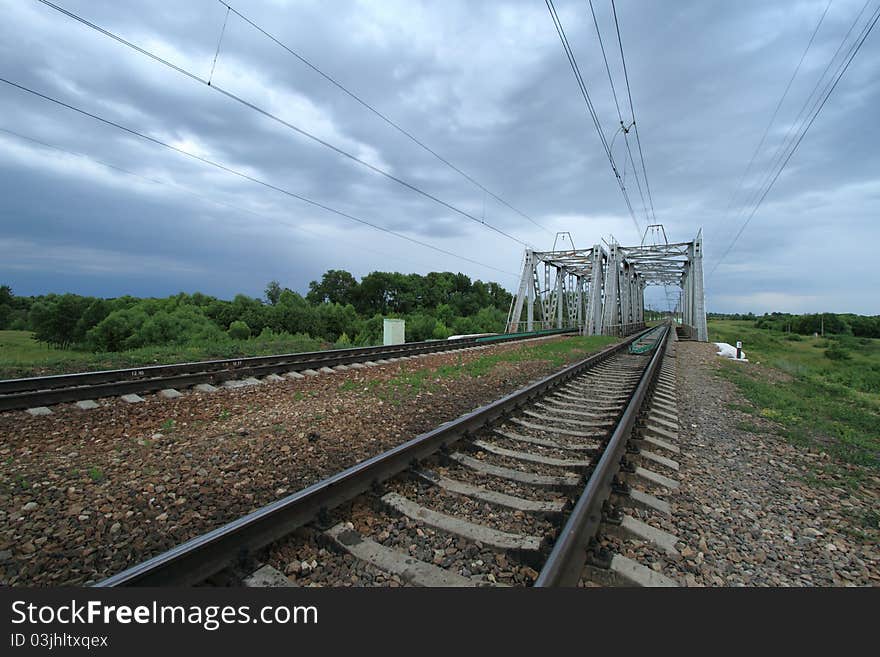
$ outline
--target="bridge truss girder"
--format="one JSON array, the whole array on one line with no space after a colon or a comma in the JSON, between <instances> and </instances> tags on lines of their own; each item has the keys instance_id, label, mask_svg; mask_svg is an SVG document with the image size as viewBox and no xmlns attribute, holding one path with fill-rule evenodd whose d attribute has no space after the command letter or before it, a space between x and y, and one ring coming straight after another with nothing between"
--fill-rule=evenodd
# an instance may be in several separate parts
<instances>
[{"instance_id":1,"label":"bridge truss girder","mask_svg":"<svg viewBox=\"0 0 880 657\"><path fill-rule=\"evenodd\" d=\"M577 328L584 334L627 335L644 327L644 291L649 286L673 286L681 289L680 320L696 340L707 341L702 259L702 236L700 231L694 241L669 244L644 245L627 247L614 243L606 249L598 244L589 249L573 249L561 251L526 251L520 283L512 304L507 323L507 333L546 328Z\"/></svg>"}]
</instances>

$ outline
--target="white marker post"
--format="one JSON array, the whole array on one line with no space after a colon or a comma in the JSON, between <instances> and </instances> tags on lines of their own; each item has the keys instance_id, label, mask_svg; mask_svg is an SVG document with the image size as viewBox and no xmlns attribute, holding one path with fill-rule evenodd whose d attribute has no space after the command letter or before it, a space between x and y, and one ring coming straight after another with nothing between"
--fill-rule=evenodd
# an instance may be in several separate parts
<instances>
[{"instance_id":1,"label":"white marker post","mask_svg":"<svg viewBox=\"0 0 880 657\"><path fill-rule=\"evenodd\" d=\"M742 341L737 341L736 344L736 356L737 360L742 359Z\"/></svg>"}]
</instances>

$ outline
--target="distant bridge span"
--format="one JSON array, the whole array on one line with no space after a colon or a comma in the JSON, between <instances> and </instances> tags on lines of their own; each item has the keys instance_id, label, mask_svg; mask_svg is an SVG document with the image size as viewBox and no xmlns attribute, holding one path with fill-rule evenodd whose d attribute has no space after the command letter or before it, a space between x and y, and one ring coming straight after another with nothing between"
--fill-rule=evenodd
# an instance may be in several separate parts
<instances>
[{"instance_id":1,"label":"distant bridge span","mask_svg":"<svg viewBox=\"0 0 880 657\"><path fill-rule=\"evenodd\" d=\"M628 335L644 327L644 291L650 285L680 288L680 299L674 311L683 331L692 338L701 341L708 341L704 292L702 230L692 242L668 243L661 225L652 225L646 230L663 237L662 243L646 244L644 237L640 246L623 246L615 242L605 247L597 243L593 248L545 251L526 250L520 282L509 312L506 331L510 333L547 328L577 327L585 335Z\"/></svg>"}]
</instances>

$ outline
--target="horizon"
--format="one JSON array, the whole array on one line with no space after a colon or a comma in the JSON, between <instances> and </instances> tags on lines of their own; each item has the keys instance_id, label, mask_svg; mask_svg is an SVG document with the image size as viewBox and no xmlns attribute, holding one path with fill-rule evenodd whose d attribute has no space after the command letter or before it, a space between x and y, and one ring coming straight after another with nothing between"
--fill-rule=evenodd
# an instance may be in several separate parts
<instances>
[{"instance_id":1,"label":"horizon","mask_svg":"<svg viewBox=\"0 0 880 657\"><path fill-rule=\"evenodd\" d=\"M265 290L257 293L238 292L225 296L208 293L202 290L180 290L166 294L154 295L121 294L112 296L68 291L52 291L34 294L18 294L14 287L10 286L15 297L29 297L34 298L51 294L76 294L82 296L112 300L127 296L145 299L162 299L177 296L182 294L192 296L199 294L225 301L232 301L236 295L243 294L267 304ZM870 317L878 317L880 313L861 313L849 311L823 310L808 312L794 312L782 310L773 310L761 312L749 310L725 312L707 308L707 316L716 315L753 315L757 317L776 314L791 315L798 315L849 314ZM304 297L308 291L308 283L303 290L292 288L282 282L278 281L282 288L288 289ZM645 310L653 312L669 312L667 308L662 308L646 301ZM487 284L498 281L471 278L472 282L481 281ZM413 272L382 272L406 275ZM360 282L363 278L359 276L355 278ZM0 286L9 284L0 281ZM447 273L464 273L451 271Z\"/></svg>"}]
</instances>

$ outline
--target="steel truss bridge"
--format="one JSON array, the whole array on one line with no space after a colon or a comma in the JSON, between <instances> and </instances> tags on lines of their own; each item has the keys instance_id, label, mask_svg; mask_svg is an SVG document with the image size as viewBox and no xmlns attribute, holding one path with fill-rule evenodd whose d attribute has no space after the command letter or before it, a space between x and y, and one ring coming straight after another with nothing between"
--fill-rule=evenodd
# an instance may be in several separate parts
<instances>
[{"instance_id":1,"label":"steel truss bridge","mask_svg":"<svg viewBox=\"0 0 880 657\"><path fill-rule=\"evenodd\" d=\"M508 333L540 329L577 327L584 335L628 335L644 327L644 296L647 286L679 287L680 298L674 312L683 332L694 340L704 341L708 339L704 296L702 231L690 242L668 243L661 225L652 225L645 230L664 235L661 243L628 246L612 243L605 246L596 243L592 248L544 251L526 250L519 287L511 305L506 328Z\"/></svg>"}]
</instances>

